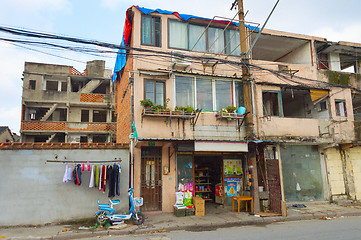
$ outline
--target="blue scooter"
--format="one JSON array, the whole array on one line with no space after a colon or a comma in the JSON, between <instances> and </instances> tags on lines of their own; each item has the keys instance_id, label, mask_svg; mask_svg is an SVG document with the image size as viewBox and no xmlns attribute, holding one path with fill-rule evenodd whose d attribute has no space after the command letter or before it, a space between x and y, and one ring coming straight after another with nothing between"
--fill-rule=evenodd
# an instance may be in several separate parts
<instances>
[{"instance_id":1,"label":"blue scooter","mask_svg":"<svg viewBox=\"0 0 361 240\"><path fill-rule=\"evenodd\" d=\"M129 213L124 215L116 214L115 215L115 210L113 206L119 204L121 200L110 200L109 198L110 204L101 204L98 199L98 202L97 200L99 210L101 210L96 213L96 223L103 226L107 223L122 222L122 221L132 219L133 224L137 225L141 225L144 221L144 216L140 211L136 211L135 207L138 206L142 206L143 204L143 199L141 198L133 198L133 187L128 190L129 199L131 204L130 210L129 208Z\"/></svg>"}]
</instances>

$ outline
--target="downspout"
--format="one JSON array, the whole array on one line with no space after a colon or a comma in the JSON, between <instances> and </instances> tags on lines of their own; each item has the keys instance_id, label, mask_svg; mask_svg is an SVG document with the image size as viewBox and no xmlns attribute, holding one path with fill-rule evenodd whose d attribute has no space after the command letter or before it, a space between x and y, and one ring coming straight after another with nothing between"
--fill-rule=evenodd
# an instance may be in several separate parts
<instances>
[{"instance_id":1,"label":"downspout","mask_svg":"<svg viewBox=\"0 0 361 240\"><path fill-rule=\"evenodd\" d=\"M133 188L134 188L134 145L135 137L133 136L134 130L131 126L130 145L130 171L131 175L130 182L130 187ZM131 77L130 75L129 82L130 80L131 96L131 104L130 114L131 120L130 118L131 125L134 121L134 85L133 87L134 81L134 77Z\"/></svg>"},{"instance_id":2,"label":"downspout","mask_svg":"<svg viewBox=\"0 0 361 240\"><path fill-rule=\"evenodd\" d=\"M250 82L251 86L251 100L252 112L253 124L256 124L258 128L258 123L255 121L257 120L256 117L255 103L254 88L254 79L252 78ZM252 131L253 131L252 135L255 136L257 135L255 134L258 134L258 130L257 133L255 129L253 126Z\"/></svg>"}]
</instances>

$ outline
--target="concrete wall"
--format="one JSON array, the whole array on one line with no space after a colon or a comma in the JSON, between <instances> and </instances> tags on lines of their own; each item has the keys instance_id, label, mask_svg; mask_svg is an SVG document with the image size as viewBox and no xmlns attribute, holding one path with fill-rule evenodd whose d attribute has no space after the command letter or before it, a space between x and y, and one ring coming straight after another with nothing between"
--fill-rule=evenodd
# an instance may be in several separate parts
<instances>
[{"instance_id":1,"label":"concrete wall","mask_svg":"<svg viewBox=\"0 0 361 240\"><path fill-rule=\"evenodd\" d=\"M360 159L361 153L361 147L356 147L346 150L347 154L348 152L348 156L350 163L351 167L352 165L352 169L354 184L354 189L355 191L354 196L356 200L361 200L361 157Z\"/></svg>"},{"instance_id":2,"label":"concrete wall","mask_svg":"<svg viewBox=\"0 0 361 240\"><path fill-rule=\"evenodd\" d=\"M278 60L280 62L290 63L295 64L299 64L311 66L312 64L311 51L311 47L310 42L307 42L286 55Z\"/></svg>"},{"instance_id":3,"label":"concrete wall","mask_svg":"<svg viewBox=\"0 0 361 240\"><path fill-rule=\"evenodd\" d=\"M335 199L345 195L346 193L343 175L342 163L339 150L335 148L330 148L325 151L325 161L326 159L328 177L330 192L332 199L336 198Z\"/></svg>"},{"instance_id":4,"label":"concrete wall","mask_svg":"<svg viewBox=\"0 0 361 240\"><path fill-rule=\"evenodd\" d=\"M65 164L59 163L46 163L45 165L46 160L54 160L54 156L57 155L59 160L64 160L64 157L69 160L90 160L88 161L114 160L114 158L122 158L121 162L122 172L120 176L120 196L115 196L122 201L118 209L126 210L128 207L128 200L127 191L129 184L129 154L127 149L73 149L51 150L27 150L0 150L1 162L0 174L2 181L0 188L0 226L15 225L35 225L42 224L87 218L92 218L97 210L97 199L104 203L108 203L108 191L103 193L94 188L89 188L89 182L90 172L83 172L82 177L83 182L81 186L76 186L73 182L63 183L62 180L65 168ZM72 166L75 164L68 164Z\"/></svg>"}]
</instances>

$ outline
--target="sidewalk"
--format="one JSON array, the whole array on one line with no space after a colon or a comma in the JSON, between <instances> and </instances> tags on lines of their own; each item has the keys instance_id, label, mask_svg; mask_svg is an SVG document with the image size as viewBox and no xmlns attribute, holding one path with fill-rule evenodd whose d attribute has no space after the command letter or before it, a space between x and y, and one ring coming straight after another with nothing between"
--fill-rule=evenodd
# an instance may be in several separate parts
<instances>
[{"instance_id":1,"label":"sidewalk","mask_svg":"<svg viewBox=\"0 0 361 240\"><path fill-rule=\"evenodd\" d=\"M91 229L79 229L79 225L58 225L38 227L22 227L0 228L0 239L77 239L111 235L122 235L140 233L145 233L180 230L196 231L211 230L224 227L239 226L245 225L268 224L281 221L294 221L299 220L322 219L331 220L335 217L361 216L361 206L341 206L334 204L330 204L327 202L306 202L306 208L293 208L287 210L287 217L278 216L272 217L260 217L243 212L239 213L232 211L231 207L224 207L220 206L214 209L209 209L205 216L195 216L177 217L170 213L154 214L145 214L146 218L145 223L141 226L128 225L124 224L115 230L103 228ZM292 206L292 203L288 203L287 206Z\"/></svg>"}]
</instances>

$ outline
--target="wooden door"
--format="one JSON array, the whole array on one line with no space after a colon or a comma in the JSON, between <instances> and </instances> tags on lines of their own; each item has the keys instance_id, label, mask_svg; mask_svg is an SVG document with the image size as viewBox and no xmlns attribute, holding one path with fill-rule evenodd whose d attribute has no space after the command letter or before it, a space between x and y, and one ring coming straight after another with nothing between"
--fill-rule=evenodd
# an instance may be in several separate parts
<instances>
[{"instance_id":1,"label":"wooden door","mask_svg":"<svg viewBox=\"0 0 361 240\"><path fill-rule=\"evenodd\" d=\"M141 152L141 195L143 198L143 202L142 211L162 211L162 173L161 169L162 157L161 159L162 151L162 147L142 147Z\"/></svg>"},{"instance_id":2,"label":"wooden door","mask_svg":"<svg viewBox=\"0 0 361 240\"><path fill-rule=\"evenodd\" d=\"M266 159L266 169L268 188L269 198L270 204L269 202L270 210L271 212L280 213L282 213L282 200L281 187L280 180L279 163L278 159Z\"/></svg>"}]
</instances>

